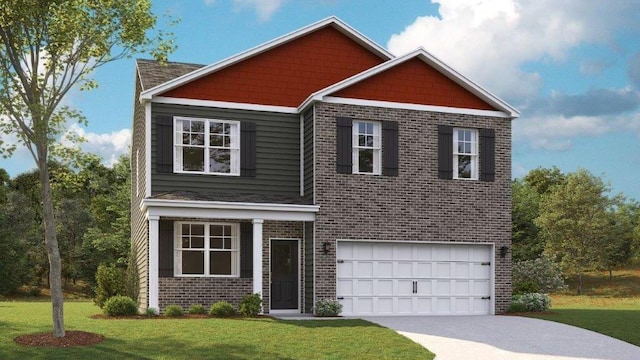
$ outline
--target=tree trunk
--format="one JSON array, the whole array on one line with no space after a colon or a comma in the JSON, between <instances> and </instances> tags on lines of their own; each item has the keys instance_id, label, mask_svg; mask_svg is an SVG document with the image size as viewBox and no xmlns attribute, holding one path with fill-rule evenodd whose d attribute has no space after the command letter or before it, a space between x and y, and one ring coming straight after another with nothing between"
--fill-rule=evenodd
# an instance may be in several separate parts
<instances>
[{"instance_id":1,"label":"tree trunk","mask_svg":"<svg viewBox=\"0 0 640 360\"><path fill-rule=\"evenodd\" d=\"M54 217L53 201L50 184L48 169L46 150L38 149L38 164L42 191L43 211L43 216L45 232L45 245L50 266L49 269L49 284L50 288L52 305L53 333L54 337L65 337L63 310L63 303L62 280L61 276L62 268L61 259L57 240Z\"/></svg>"},{"instance_id":2,"label":"tree trunk","mask_svg":"<svg viewBox=\"0 0 640 360\"><path fill-rule=\"evenodd\" d=\"M609 282L612 283L613 277L612 269L609 269L609 276L610 274L609 278Z\"/></svg>"},{"instance_id":3,"label":"tree trunk","mask_svg":"<svg viewBox=\"0 0 640 360\"><path fill-rule=\"evenodd\" d=\"M578 295L582 295L582 275L580 272L577 276L577 291Z\"/></svg>"}]
</instances>

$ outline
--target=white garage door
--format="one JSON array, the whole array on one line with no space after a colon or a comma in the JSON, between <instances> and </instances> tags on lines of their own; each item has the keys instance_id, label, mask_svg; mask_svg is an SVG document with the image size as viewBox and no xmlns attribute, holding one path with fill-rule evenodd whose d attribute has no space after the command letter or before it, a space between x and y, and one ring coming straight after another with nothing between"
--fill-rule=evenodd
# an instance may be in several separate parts
<instances>
[{"instance_id":1,"label":"white garage door","mask_svg":"<svg viewBox=\"0 0 640 360\"><path fill-rule=\"evenodd\" d=\"M363 242L338 241L337 254L337 296L343 307L343 315L349 316L364 315L470 315L491 314L491 246L487 245L415 243Z\"/></svg>"}]
</instances>

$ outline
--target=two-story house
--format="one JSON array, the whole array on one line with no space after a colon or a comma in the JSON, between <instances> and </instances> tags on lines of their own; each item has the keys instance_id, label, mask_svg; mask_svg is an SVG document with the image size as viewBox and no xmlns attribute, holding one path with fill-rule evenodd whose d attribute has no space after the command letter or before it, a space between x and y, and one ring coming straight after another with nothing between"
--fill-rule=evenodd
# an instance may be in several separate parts
<instances>
[{"instance_id":1,"label":"two-story house","mask_svg":"<svg viewBox=\"0 0 640 360\"><path fill-rule=\"evenodd\" d=\"M511 122L519 112L421 48L399 58L333 16L209 66L137 60L132 152L132 238L140 271L140 307L162 310L169 304L208 306L221 299L237 304L244 294L260 293L266 313L288 312L311 313L318 298L338 299L343 305L343 315L426 314L491 314L505 311L511 299L511 264Z\"/></svg>"}]
</instances>

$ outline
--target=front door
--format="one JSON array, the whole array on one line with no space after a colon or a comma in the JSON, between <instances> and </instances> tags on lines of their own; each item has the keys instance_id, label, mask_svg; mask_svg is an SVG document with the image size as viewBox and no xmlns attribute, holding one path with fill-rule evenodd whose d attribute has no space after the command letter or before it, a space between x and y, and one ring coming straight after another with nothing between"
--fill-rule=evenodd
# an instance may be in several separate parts
<instances>
[{"instance_id":1,"label":"front door","mask_svg":"<svg viewBox=\"0 0 640 360\"><path fill-rule=\"evenodd\" d=\"M272 240L271 247L271 309L275 310L294 309L298 309L298 240Z\"/></svg>"}]
</instances>

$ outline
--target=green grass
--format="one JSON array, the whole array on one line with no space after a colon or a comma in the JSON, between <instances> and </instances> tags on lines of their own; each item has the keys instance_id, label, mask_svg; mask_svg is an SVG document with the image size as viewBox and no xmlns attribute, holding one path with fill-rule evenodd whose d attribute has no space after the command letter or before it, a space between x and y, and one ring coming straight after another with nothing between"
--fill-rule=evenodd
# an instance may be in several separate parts
<instances>
[{"instance_id":1,"label":"green grass","mask_svg":"<svg viewBox=\"0 0 640 360\"><path fill-rule=\"evenodd\" d=\"M26 347L15 344L13 340L17 335L51 331L50 303L40 302L0 302L0 358L49 359L123 359L273 359L384 359L407 358L433 359L434 355L419 345L390 330L362 320L328 320L282 321L268 318L246 319L150 319L134 320L90 319L91 315L100 313L100 309L88 302L73 302L65 303L66 330L79 330L98 333L107 337L104 342L94 346L70 348L56 348Z\"/></svg>"},{"instance_id":2,"label":"green grass","mask_svg":"<svg viewBox=\"0 0 640 360\"><path fill-rule=\"evenodd\" d=\"M576 295L575 290L552 295L552 307L549 313L538 315L533 314L529 316L572 325L597 332L640 346L640 269L628 269L614 272L613 281L609 282L609 272L598 272L590 273L584 277L583 288L585 295ZM570 289L575 289L575 282L569 282Z\"/></svg>"}]
</instances>

